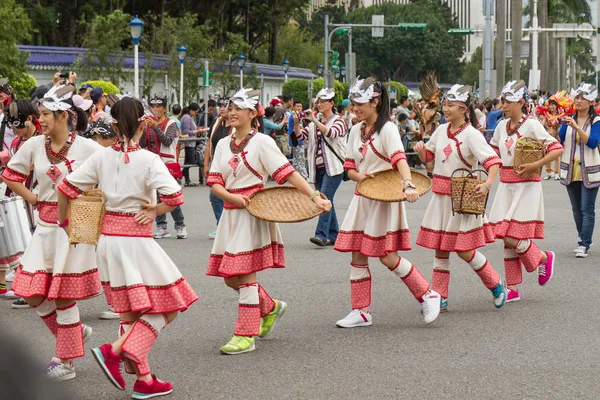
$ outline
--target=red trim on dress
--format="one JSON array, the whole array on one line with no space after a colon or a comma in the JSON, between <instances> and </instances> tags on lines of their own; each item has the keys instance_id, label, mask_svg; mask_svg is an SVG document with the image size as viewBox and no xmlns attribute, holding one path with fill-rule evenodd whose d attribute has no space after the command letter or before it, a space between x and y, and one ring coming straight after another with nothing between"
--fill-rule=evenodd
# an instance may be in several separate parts
<instances>
[{"instance_id":1,"label":"red trim on dress","mask_svg":"<svg viewBox=\"0 0 600 400\"><path fill-rule=\"evenodd\" d=\"M211 254L209 260L207 275L211 276L228 277L243 275L264 270L270 268L285 268L285 252L283 244L274 242L264 247L251 251L233 254L227 252L223 255Z\"/></svg>"},{"instance_id":2,"label":"red trim on dress","mask_svg":"<svg viewBox=\"0 0 600 400\"><path fill-rule=\"evenodd\" d=\"M264 185L262 184L258 184L256 185L244 188L236 189L228 189L228 192L232 194L238 194L245 195L249 197L250 197L254 194L264 189ZM224 208L227 209L240 209L242 208L226 201L224 203Z\"/></svg>"},{"instance_id":3,"label":"red trim on dress","mask_svg":"<svg viewBox=\"0 0 600 400\"><path fill-rule=\"evenodd\" d=\"M491 156L484 160L484 162L482 164L483 168L487 171L489 171L489 168L494 165L502 165L502 160L497 156Z\"/></svg>"},{"instance_id":4,"label":"red trim on dress","mask_svg":"<svg viewBox=\"0 0 600 400\"><path fill-rule=\"evenodd\" d=\"M352 159L348 159L346 158L344 162L343 167L346 170L354 170L356 171L357 169L355 161Z\"/></svg>"},{"instance_id":5,"label":"red trim on dress","mask_svg":"<svg viewBox=\"0 0 600 400\"><path fill-rule=\"evenodd\" d=\"M371 138L368 143L372 150L375 154L377 156L381 159L389 163L391 163L391 159L386 157L378 151L373 144L374 138Z\"/></svg>"},{"instance_id":6,"label":"red trim on dress","mask_svg":"<svg viewBox=\"0 0 600 400\"><path fill-rule=\"evenodd\" d=\"M402 151L395 151L391 156L391 163L393 170L396 170L397 172L398 168L397 163L402 160L406 160L407 158L404 152Z\"/></svg>"},{"instance_id":7,"label":"red trim on dress","mask_svg":"<svg viewBox=\"0 0 600 400\"><path fill-rule=\"evenodd\" d=\"M471 251L484 246L495 241L495 236L491 224L486 224L481 227L465 232L452 232L438 231L423 227L421 227L416 243L420 246L431 249L447 252L460 252Z\"/></svg>"},{"instance_id":8,"label":"red trim on dress","mask_svg":"<svg viewBox=\"0 0 600 400\"><path fill-rule=\"evenodd\" d=\"M215 185L213 184L218 184L224 187L225 187L225 183L221 173L210 172L207 179L207 185L210 186Z\"/></svg>"},{"instance_id":9,"label":"red trim on dress","mask_svg":"<svg viewBox=\"0 0 600 400\"><path fill-rule=\"evenodd\" d=\"M21 183L25 182L28 177L28 176L10 168L11 167L6 167L3 172L2 175L3 178L8 181Z\"/></svg>"},{"instance_id":10,"label":"red trim on dress","mask_svg":"<svg viewBox=\"0 0 600 400\"><path fill-rule=\"evenodd\" d=\"M434 175L433 180L432 187L432 191L437 194L451 196L451 178L443 176L438 175Z\"/></svg>"},{"instance_id":11,"label":"red trim on dress","mask_svg":"<svg viewBox=\"0 0 600 400\"><path fill-rule=\"evenodd\" d=\"M184 196L183 192L180 190L176 192L171 194L159 194L159 198L162 202L171 207L175 207L180 206L185 203L184 202Z\"/></svg>"},{"instance_id":12,"label":"red trim on dress","mask_svg":"<svg viewBox=\"0 0 600 400\"><path fill-rule=\"evenodd\" d=\"M425 163L427 163L431 162L435 160L435 154L431 151L428 149L426 149L425 158Z\"/></svg>"},{"instance_id":13,"label":"red trim on dress","mask_svg":"<svg viewBox=\"0 0 600 400\"><path fill-rule=\"evenodd\" d=\"M159 286L153 286L141 284L117 287L111 287L109 282L102 282L107 303L112 306L117 313L133 312L144 311L149 314L160 314L178 311L184 311L193 303L199 299L185 278L181 277L176 281L167 285Z\"/></svg>"},{"instance_id":14,"label":"red trim on dress","mask_svg":"<svg viewBox=\"0 0 600 400\"><path fill-rule=\"evenodd\" d=\"M536 174L526 178L519 176L514 170L514 166L500 166L500 182L507 183L512 183L535 182L541 182L541 176L538 174Z\"/></svg>"},{"instance_id":15,"label":"red trim on dress","mask_svg":"<svg viewBox=\"0 0 600 400\"><path fill-rule=\"evenodd\" d=\"M78 187L74 185L65 178L57 185L57 189L62 193L68 197L69 199L73 199L79 196L83 191L78 188Z\"/></svg>"},{"instance_id":16,"label":"red trim on dress","mask_svg":"<svg viewBox=\"0 0 600 400\"><path fill-rule=\"evenodd\" d=\"M499 157L501 156L500 150L498 146L493 145L489 144Z\"/></svg>"},{"instance_id":17,"label":"red trim on dress","mask_svg":"<svg viewBox=\"0 0 600 400\"><path fill-rule=\"evenodd\" d=\"M251 172L258 178L262 181L264 180L263 176L259 173L250 165L245 156L247 153L246 151L242 151L240 154L241 157L244 163L250 172Z\"/></svg>"},{"instance_id":18,"label":"red trim on dress","mask_svg":"<svg viewBox=\"0 0 600 400\"><path fill-rule=\"evenodd\" d=\"M151 223L144 225L139 224L133 220L136 214L132 213L119 213L106 211L103 218L101 234L108 236L140 237L144 237L153 238L152 226Z\"/></svg>"},{"instance_id":19,"label":"red trim on dress","mask_svg":"<svg viewBox=\"0 0 600 400\"><path fill-rule=\"evenodd\" d=\"M546 148L545 153L546 154L550 153L551 151L560 150L564 148L559 142L554 142L554 143L550 145Z\"/></svg>"},{"instance_id":20,"label":"red trim on dress","mask_svg":"<svg viewBox=\"0 0 600 400\"><path fill-rule=\"evenodd\" d=\"M26 298L34 296L41 296L46 297L50 300L56 299L75 300L79 300L89 298L100 293L100 283L98 271L97 269L88 270L80 274L53 274L44 270L38 270L33 273L23 270L22 266L19 266L12 287L16 295Z\"/></svg>"},{"instance_id":21,"label":"red trim on dress","mask_svg":"<svg viewBox=\"0 0 600 400\"><path fill-rule=\"evenodd\" d=\"M375 237L367 235L362 231L339 231L338 237L335 244L334 249L341 252L359 252L368 257L383 257L390 253L409 250L411 249L410 233L408 229L403 229L395 232L388 232L385 236Z\"/></svg>"},{"instance_id":22,"label":"red trim on dress","mask_svg":"<svg viewBox=\"0 0 600 400\"><path fill-rule=\"evenodd\" d=\"M40 220L46 223L54 225L58 225L58 205L56 202L52 202L38 201L36 205L36 209L38 210Z\"/></svg>"},{"instance_id":23,"label":"red trim on dress","mask_svg":"<svg viewBox=\"0 0 600 400\"><path fill-rule=\"evenodd\" d=\"M0 259L0 265L4 264L5 265L9 265L19 260L22 254L22 252L19 253L15 255Z\"/></svg>"},{"instance_id":24,"label":"red trim on dress","mask_svg":"<svg viewBox=\"0 0 600 400\"><path fill-rule=\"evenodd\" d=\"M279 184L283 184L286 180L288 176L289 176L295 172L295 170L292 165L288 162L277 169L272 175L273 179Z\"/></svg>"},{"instance_id":25,"label":"red trim on dress","mask_svg":"<svg viewBox=\"0 0 600 400\"><path fill-rule=\"evenodd\" d=\"M509 237L521 240L530 239L544 239L544 221L527 221L505 220L494 223L490 223L492 226L496 237L499 238Z\"/></svg>"}]
</instances>

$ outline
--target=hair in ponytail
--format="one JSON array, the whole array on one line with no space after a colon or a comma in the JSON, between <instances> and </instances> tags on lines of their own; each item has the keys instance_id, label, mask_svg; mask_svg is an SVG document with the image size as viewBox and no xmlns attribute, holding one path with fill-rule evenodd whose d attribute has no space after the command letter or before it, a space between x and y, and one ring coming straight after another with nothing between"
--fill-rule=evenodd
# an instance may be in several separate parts
<instances>
[{"instance_id":1,"label":"hair in ponytail","mask_svg":"<svg viewBox=\"0 0 600 400\"><path fill-rule=\"evenodd\" d=\"M389 96L387 90L382 82L374 82L374 92L381 94L377 97L376 97L379 101L376 107L376 111L378 115L375 123L373 128L375 132L381 132L385 124L390 121L390 105ZM372 98L371 102L375 101Z\"/></svg>"},{"instance_id":2,"label":"hair in ponytail","mask_svg":"<svg viewBox=\"0 0 600 400\"><path fill-rule=\"evenodd\" d=\"M129 141L133 139L136 134L143 119L144 113L144 107L140 101L131 97L125 97L115 103L110 112L113 119L113 123L118 127L118 134L120 138Z\"/></svg>"}]
</instances>

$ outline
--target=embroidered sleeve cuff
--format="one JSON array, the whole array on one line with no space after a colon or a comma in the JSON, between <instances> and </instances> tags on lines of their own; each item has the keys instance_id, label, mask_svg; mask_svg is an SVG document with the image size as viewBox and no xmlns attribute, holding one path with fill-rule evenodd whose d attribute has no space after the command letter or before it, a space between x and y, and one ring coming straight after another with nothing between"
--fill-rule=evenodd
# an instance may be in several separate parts
<instances>
[{"instance_id":1,"label":"embroidered sleeve cuff","mask_svg":"<svg viewBox=\"0 0 600 400\"><path fill-rule=\"evenodd\" d=\"M396 151L398 152L393 153L391 157L391 163L393 170L398 170L398 168L397 163L401 160L406 160L406 156L404 152L400 151Z\"/></svg>"},{"instance_id":2,"label":"embroidered sleeve cuff","mask_svg":"<svg viewBox=\"0 0 600 400\"><path fill-rule=\"evenodd\" d=\"M502 165L502 160L497 156L490 156L492 157L488 157L482 164L483 167L487 172L491 166L496 165Z\"/></svg>"},{"instance_id":3,"label":"embroidered sleeve cuff","mask_svg":"<svg viewBox=\"0 0 600 400\"><path fill-rule=\"evenodd\" d=\"M79 196L82 192L80 189L71 183L65 178L58 184L57 189L65 195L71 199L73 199Z\"/></svg>"},{"instance_id":4,"label":"embroidered sleeve cuff","mask_svg":"<svg viewBox=\"0 0 600 400\"><path fill-rule=\"evenodd\" d=\"M490 145L492 148L496 153L499 157L501 156L500 151L498 147L493 145Z\"/></svg>"},{"instance_id":5,"label":"embroidered sleeve cuff","mask_svg":"<svg viewBox=\"0 0 600 400\"><path fill-rule=\"evenodd\" d=\"M294 173L295 171L291 164L287 163L286 163L275 171L272 175L273 179L279 184L281 184L285 182L288 176Z\"/></svg>"},{"instance_id":6,"label":"embroidered sleeve cuff","mask_svg":"<svg viewBox=\"0 0 600 400\"><path fill-rule=\"evenodd\" d=\"M546 148L546 154L550 153L552 151L563 149L563 147L560 143L556 142L550 145Z\"/></svg>"},{"instance_id":7,"label":"embroidered sleeve cuff","mask_svg":"<svg viewBox=\"0 0 600 400\"><path fill-rule=\"evenodd\" d=\"M224 187L225 187L225 183L220 173L209 173L209 175L207 181L207 185L210 186L215 185L213 184L218 184Z\"/></svg>"},{"instance_id":8,"label":"embroidered sleeve cuff","mask_svg":"<svg viewBox=\"0 0 600 400\"><path fill-rule=\"evenodd\" d=\"M159 194L159 197L162 202L169 206L174 207L182 205L184 202L184 195L182 191L179 191L172 194L164 195L166 194Z\"/></svg>"},{"instance_id":9,"label":"embroidered sleeve cuff","mask_svg":"<svg viewBox=\"0 0 600 400\"><path fill-rule=\"evenodd\" d=\"M346 158L344 163L343 168L346 170L357 170L356 164L354 160Z\"/></svg>"},{"instance_id":10,"label":"embroidered sleeve cuff","mask_svg":"<svg viewBox=\"0 0 600 400\"><path fill-rule=\"evenodd\" d=\"M429 150L427 149L426 148L425 161L427 163L431 162L435 160L435 154Z\"/></svg>"},{"instance_id":11,"label":"embroidered sleeve cuff","mask_svg":"<svg viewBox=\"0 0 600 400\"><path fill-rule=\"evenodd\" d=\"M2 174L2 176L4 179L9 181L22 183L26 181L28 177L28 175L23 174L8 167L7 167Z\"/></svg>"}]
</instances>

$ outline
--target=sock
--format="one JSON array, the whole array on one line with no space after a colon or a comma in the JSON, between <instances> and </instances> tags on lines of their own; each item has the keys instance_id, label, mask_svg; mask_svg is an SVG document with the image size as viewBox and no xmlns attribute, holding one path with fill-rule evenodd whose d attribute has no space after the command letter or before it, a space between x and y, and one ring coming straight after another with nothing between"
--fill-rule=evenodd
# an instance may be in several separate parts
<instances>
[{"instance_id":1,"label":"sock","mask_svg":"<svg viewBox=\"0 0 600 400\"><path fill-rule=\"evenodd\" d=\"M500 276L491 265L485 256L481 253L475 250L472 258L468 263L477 274L480 278L484 285L490 290L495 288L500 282Z\"/></svg>"},{"instance_id":2,"label":"sock","mask_svg":"<svg viewBox=\"0 0 600 400\"><path fill-rule=\"evenodd\" d=\"M148 354L152 346L156 340L160 332L167 324L166 317L162 314L144 314L136 321L131 328L131 332L127 338L123 343L122 348L122 355L135 363L140 375L145 375L150 374L150 370L148 362Z\"/></svg>"},{"instance_id":3,"label":"sock","mask_svg":"<svg viewBox=\"0 0 600 400\"><path fill-rule=\"evenodd\" d=\"M439 293L442 298L448 298L448 290L450 278L450 269L449 257L441 258L436 256L434 260L434 267L433 271L431 289Z\"/></svg>"},{"instance_id":4,"label":"sock","mask_svg":"<svg viewBox=\"0 0 600 400\"><path fill-rule=\"evenodd\" d=\"M507 286L518 285L522 283L522 271L521 262L515 250L507 247L504 247L504 264L505 268L506 282Z\"/></svg>"},{"instance_id":5,"label":"sock","mask_svg":"<svg viewBox=\"0 0 600 400\"><path fill-rule=\"evenodd\" d=\"M515 249L521 262L524 266L527 272L531 272L535 271L541 262L543 255L542 251L539 248L533 241L527 239L519 241Z\"/></svg>"},{"instance_id":6,"label":"sock","mask_svg":"<svg viewBox=\"0 0 600 400\"><path fill-rule=\"evenodd\" d=\"M399 258L398 264L392 270L397 276L401 278L415 298L420 302L424 301L422 298L430 288L430 285L426 278L422 275L418 269L412 265L409 261L404 258Z\"/></svg>"},{"instance_id":7,"label":"sock","mask_svg":"<svg viewBox=\"0 0 600 400\"><path fill-rule=\"evenodd\" d=\"M56 305L54 300L50 301L48 299L44 299L37 307L33 307L46 325L52 334L56 338L58 325L57 322Z\"/></svg>"},{"instance_id":8,"label":"sock","mask_svg":"<svg viewBox=\"0 0 600 400\"><path fill-rule=\"evenodd\" d=\"M364 265L354 264L351 263L350 279L351 293L351 303L352 309L368 308L371 303L371 276L368 264Z\"/></svg>"},{"instance_id":9,"label":"sock","mask_svg":"<svg viewBox=\"0 0 600 400\"><path fill-rule=\"evenodd\" d=\"M241 336L258 336L260 329L260 320L261 316L259 302L258 283L251 283L249 284L240 285L239 292L238 316L234 333L234 335Z\"/></svg>"},{"instance_id":10,"label":"sock","mask_svg":"<svg viewBox=\"0 0 600 400\"><path fill-rule=\"evenodd\" d=\"M275 302L259 283L258 285L258 292L259 298L260 314L261 318L264 317L273 311L275 307Z\"/></svg>"},{"instance_id":11,"label":"sock","mask_svg":"<svg viewBox=\"0 0 600 400\"><path fill-rule=\"evenodd\" d=\"M84 357L84 351L82 325L78 307L76 302L71 305L63 308L56 308L57 331L56 336L56 357L62 359L70 359Z\"/></svg>"}]
</instances>

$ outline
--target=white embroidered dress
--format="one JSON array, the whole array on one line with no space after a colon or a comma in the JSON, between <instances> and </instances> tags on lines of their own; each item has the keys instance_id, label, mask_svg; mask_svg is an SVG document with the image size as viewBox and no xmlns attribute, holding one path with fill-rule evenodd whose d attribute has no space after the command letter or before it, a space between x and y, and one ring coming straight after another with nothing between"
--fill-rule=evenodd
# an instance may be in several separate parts
<instances>
[{"instance_id":1,"label":"white embroidered dress","mask_svg":"<svg viewBox=\"0 0 600 400\"><path fill-rule=\"evenodd\" d=\"M207 275L212 276L228 277L247 274L270 268L285 268L285 253L278 224L260 220L254 217L246 210L225 201L223 213L217 228L215 241L210 256ZM231 193L250 196L263 189L269 175L281 185L295 170L277 147L274 140L267 135L251 132L252 136L245 147L235 145L235 134L220 140L216 147L207 183L210 187L215 184L221 185ZM232 145L236 149L237 155L231 151Z\"/></svg>"},{"instance_id":2,"label":"white embroidered dress","mask_svg":"<svg viewBox=\"0 0 600 400\"><path fill-rule=\"evenodd\" d=\"M61 182L58 189L70 198L75 198L83 191L100 184L106 204L101 234L98 244L97 259L102 283L107 301L118 313L141 311L152 314L158 314L185 310L198 298L189 284L169 257L153 238L152 224L140 225L134 221L135 215L142 210L142 204L156 204L157 191L162 202L170 206L183 205L183 192L158 155L137 147L129 148L126 156L118 145L96 153L80 168Z\"/></svg>"},{"instance_id":3,"label":"white embroidered dress","mask_svg":"<svg viewBox=\"0 0 600 400\"><path fill-rule=\"evenodd\" d=\"M334 249L341 252L358 252L369 257L382 257L391 252L411 250L410 235L408 227L404 202L381 202L364 198L356 191L340 228ZM397 126L391 122L387 122L380 132L375 132L364 144L360 134L364 124L353 125L349 135L344 166L345 169L360 172L373 173L397 168L395 163L406 158Z\"/></svg>"},{"instance_id":4,"label":"white embroidered dress","mask_svg":"<svg viewBox=\"0 0 600 400\"><path fill-rule=\"evenodd\" d=\"M562 145L552 136L548 133L540 122L532 118L524 118L518 128L512 135L508 135L507 127L511 120L501 121L496 128L490 144L502 158L502 165L500 169L500 182L490 210L490 221L493 225L495 234L497 238L510 237L521 240L528 239L542 239L544 235L544 209L543 194L540 174L535 174L525 178L518 175L513 169L516 143L518 138L532 138L544 144L546 154L554 150L562 150Z\"/></svg>"},{"instance_id":5,"label":"white embroidered dress","mask_svg":"<svg viewBox=\"0 0 600 400\"><path fill-rule=\"evenodd\" d=\"M485 215L480 216L461 214L453 214L451 191L451 177L456 170L464 168L471 172L479 161L486 171L493 165L501 165L501 160L487 143L483 135L470 124L466 126L460 132L453 134L448 133L449 124L443 124L436 129L426 145L426 162L435 161L433 172L432 198L425 214L417 240L419 246L446 252L459 252L470 251L484 246L495 241L492 227ZM455 176L461 176L461 172L457 172Z\"/></svg>"},{"instance_id":6,"label":"white embroidered dress","mask_svg":"<svg viewBox=\"0 0 600 400\"><path fill-rule=\"evenodd\" d=\"M50 153L62 161L52 165L46 151L46 136L40 135L27 140L11 159L2 175L5 180L24 183L32 170L35 174L39 189L37 207L39 213L37 227L28 248L21 258L21 265L18 270L12 287L17 295L27 298L33 296L43 296L49 299L65 299L78 300L94 296L101 291L94 246L85 244L70 247L67 236L62 228L58 227L57 185L68 175L79 168L91 155L103 148L92 140L72 134L69 139L71 145L67 152Z\"/></svg>"}]
</instances>

